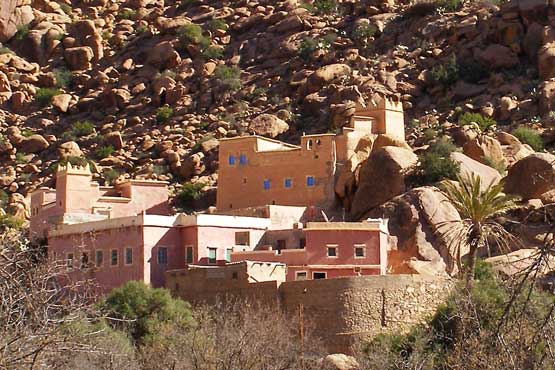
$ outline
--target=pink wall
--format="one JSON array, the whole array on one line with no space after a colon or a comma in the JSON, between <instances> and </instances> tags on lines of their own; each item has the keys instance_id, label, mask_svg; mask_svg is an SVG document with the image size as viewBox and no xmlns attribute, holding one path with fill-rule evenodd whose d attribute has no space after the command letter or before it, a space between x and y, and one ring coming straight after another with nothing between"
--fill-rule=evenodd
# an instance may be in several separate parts
<instances>
[{"instance_id":1,"label":"pink wall","mask_svg":"<svg viewBox=\"0 0 555 370\"><path fill-rule=\"evenodd\" d=\"M324 265L328 264L339 265L347 264L360 265L380 265L380 232L367 230L345 230L339 229L317 230L305 229L306 247L309 264L316 265ZM355 258L354 253L355 244L364 244L366 253L364 258ZM337 244L337 257L327 257L327 245Z\"/></svg>"},{"instance_id":2,"label":"pink wall","mask_svg":"<svg viewBox=\"0 0 555 370\"><path fill-rule=\"evenodd\" d=\"M144 277L143 238L141 227L136 226L125 228L115 229L77 235L49 237L48 256L52 259L64 264L68 253L74 253L74 268L70 275L75 278L91 278L95 279L101 291L105 293L131 280L140 280L150 283ZM80 254L84 252L89 252L89 260L92 268L82 270L79 267ZM125 249L130 247L133 251L133 260L131 265L125 265ZM103 250L103 263L100 267L95 267L95 256L97 250ZM118 266L111 266L111 253L114 249L118 251Z\"/></svg>"},{"instance_id":3,"label":"pink wall","mask_svg":"<svg viewBox=\"0 0 555 370\"><path fill-rule=\"evenodd\" d=\"M161 287L165 286L165 270L180 269L185 267L185 258L181 234L178 228L145 226L143 229L144 237L144 274L148 283L155 287ZM167 264L158 264L158 250L163 247L167 248Z\"/></svg>"}]
</instances>

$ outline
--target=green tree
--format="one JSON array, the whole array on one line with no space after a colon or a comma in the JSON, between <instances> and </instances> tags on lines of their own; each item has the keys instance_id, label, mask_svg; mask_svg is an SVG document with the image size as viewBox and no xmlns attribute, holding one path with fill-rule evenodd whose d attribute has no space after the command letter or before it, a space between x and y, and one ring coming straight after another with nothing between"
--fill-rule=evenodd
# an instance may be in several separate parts
<instances>
[{"instance_id":1,"label":"green tree","mask_svg":"<svg viewBox=\"0 0 555 370\"><path fill-rule=\"evenodd\" d=\"M450 229L454 236L453 252L460 267L462 250L469 248L468 259L466 270L466 286L471 289L474 278L478 250L482 247L489 248L489 241L495 241L500 248L505 250L509 249L507 245L512 236L499 224L495 221L494 217L515 208L516 197L502 193L504 183L490 184L483 189L481 178L473 174L469 177L457 176L458 182L444 182L442 187L446 196L457 210L461 218L455 226L451 225Z\"/></svg>"},{"instance_id":2,"label":"green tree","mask_svg":"<svg viewBox=\"0 0 555 370\"><path fill-rule=\"evenodd\" d=\"M181 327L187 327L191 322L191 314L190 305L184 301L172 298L168 290L148 287L144 282L136 281L130 281L123 286L112 291L100 305L108 316L113 318L112 323L116 328L126 331L136 343L142 343L150 341L155 341L160 328L168 323Z\"/></svg>"}]
</instances>

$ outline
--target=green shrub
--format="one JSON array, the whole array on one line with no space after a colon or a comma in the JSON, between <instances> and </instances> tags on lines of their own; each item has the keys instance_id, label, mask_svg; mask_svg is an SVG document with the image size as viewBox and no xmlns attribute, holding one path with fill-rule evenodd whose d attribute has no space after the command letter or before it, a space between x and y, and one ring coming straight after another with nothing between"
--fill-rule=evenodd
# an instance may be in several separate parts
<instances>
[{"instance_id":1,"label":"green shrub","mask_svg":"<svg viewBox=\"0 0 555 370\"><path fill-rule=\"evenodd\" d=\"M29 25L30 24L24 24L26 25L21 25L17 26L17 30L15 36L14 36L17 41L22 41L28 34L30 30Z\"/></svg>"},{"instance_id":2,"label":"green shrub","mask_svg":"<svg viewBox=\"0 0 555 370\"><path fill-rule=\"evenodd\" d=\"M455 83L460 77L460 73L458 63L455 55L452 55L446 63L433 67L431 71L431 77L434 82L439 83L447 87Z\"/></svg>"},{"instance_id":3,"label":"green shrub","mask_svg":"<svg viewBox=\"0 0 555 370\"><path fill-rule=\"evenodd\" d=\"M205 58L210 59L223 59L224 51L225 50L221 47L217 46L211 46L202 51L202 54Z\"/></svg>"},{"instance_id":4,"label":"green shrub","mask_svg":"<svg viewBox=\"0 0 555 370\"><path fill-rule=\"evenodd\" d=\"M54 70L54 73L56 81L56 87L61 88L66 88L71 87L72 84L73 74L71 71L66 68L62 68Z\"/></svg>"},{"instance_id":5,"label":"green shrub","mask_svg":"<svg viewBox=\"0 0 555 370\"><path fill-rule=\"evenodd\" d=\"M13 51L7 47L5 47L0 44L0 55L5 54L13 54Z\"/></svg>"},{"instance_id":6,"label":"green shrub","mask_svg":"<svg viewBox=\"0 0 555 370\"><path fill-rule=\"evenodd\" d=\"M13 229L20 229L23 227L24 221L13 216L8 214L3 214L5 215L0 215L0 230Z\"/></svg>"},{"instance_id":7,"label":"green shrub","mask_svg":"<svg viewBox=\"0 0 555 370\"><path fill-rule=\"evenodd\" d=\"M505 175L507 168L506 164L502 161L497 161L490 157L484 155L483 159L485 164L494 169L501 175Z\"/></svg>"},{"instance_id":8,"label":"green shrub","mask_svg":"<svg viewBox=\"0 0 555 370\"><path fill-rule=\"evenodd\" d=\"M471 83L476 83L488 77L490 72L480 64L473 60L459 63L459 69L461 78L466 82Z\"/></svg>"},{"instance_id":9,"label":"green shrub","mask_svg":"<svg viewBox=\"0 0 555 370\"><path fill-rule=\"evenodd\" d=\"M185 9L190 6L198 2L198 0L181 0L181 2L179 4L179 8L181 9Z\"/></svg>"},{"instance_id":10,"label":"green shrub","mask_svg":"<svg viewBox=\"0 0 555 370\"><path fill-rule=\"evenodd\" d=\"M436 153L424 153L420 158L421 175L424 184L430 184L438 182L445 179L456 179L456 177L459 172L459 167L458 163L453 162L450 158L446 158Z\"/></svg>"},{"instance_id":11,"label":"green shrub","mask_svg":"<svg viewBox=\"0 0 555 370\"><path fill-rule=\"evenodd\" d=\"M173 108L172 108L168 106L164 106L159 108L158 108L156 112L156 118L158 123L164 123L168 121L174 114Z\"/></svg>"},{"instance_id":12,"label":"green shrub","mask_svg":"<svg viewBox=\"0 0 555 370\"><path fill-rule=\"evenodd\" d=\"M62 4L59 4L61 9L66 15L71 16L73 12L71 5L64 3L60 3Z\"/></svg>"},{"instance_id":13,"label":"green shrub","mask_svg":"<svg viewBox=\"0 0 555 370\"><path fill-rule=\"evenodd\" d=\"M104 172L104 178L108 184L113 184L116 179L121 175L117 170L113 169L110 169Z\"/></svg>"},{"instance_id":14,"label":"green shrub","mask_svg":"<svg viewBox=\"0 0 555 370\"><path fill-rule=\"evenodd\" d=\"M55 88L40 88L36 91L35 100L40 105L42 106L46 106L50 105L53 97L60 94L61 92L59 89Z\"/></svg>"},{"instance_id":15,"label":"green shrub","mask_svg":"<svg viewBox=\"0 0 555 370\"><path fill-rule=\"evenodd\" d=\"M455 12L459 10L463 7L464 3L463 0L440 0L438 3L440 9L447 12Z\"/></svg>"},{"instance_id":16,"label":"green shrub","mask_svg":"<svg viewBox=\"0 0 555 370\"><path fill-rule=\"evenodd\" d=\"M136 32L137 34L141 34L146 32L147 30L148 32L148 27L144 25L137 27Z\"/></svg>"},{"instance_id":17,"label":"green shrub","mask_svg":"<svg viewBox=\"0 0 555 370\"><path fill-rule=\"evenodd\" d=\"M75 136L80 137L89 135L93 133L94 133L95 129L94 125L89 121L85 120L86 121L78 121L73 124L72 128L72 132Z\"/></svg>"},{"instance_id":18,"label":"green shrub","mask_svg":"<svg viewBox=\"0 0 555 370\"><path fill-rule=\"evenodd\" d=\"M112 291L101 304L101 308L105 311L108 317L115 319L110 321L111 325L128 333L135 343L142 343L156 339L161 326L171 323L182 328L188 327L192 323L191 316L191 310L189 304L179 299L172 298L168 290L148 287L144 282L136 281L130 281L123 286Z\"/></svg>"},{"instance_id":19,"label":"green shrub","mask_svg":"<svg viewBox=\"0 0 555 370\"><path fill-rule=\"evenodd\" d=\"M323 37L315 38L304 38L301 42L298 49L298 53L301 58L305 60L309 60L312 54L317 50L329 50L337 37L337 34L331 33Z\"/></svg>"},{"instance_id":20,"label":"green shrub","mask_svg":"<svg viewBox=\"0 0 555 370\"><path fill-rule=\"evenodd\" d=\"M204 36L201 26L194 24L190 24L182 26L178 29L177 34L180 43L182 47L186 47L190 43L198 45L202 50L206 49L210 45L211 41L208 37Z\"/></svg>"},{"instance_id":21,"label":"green shrub","mask_svg":"<svg viewBox=\"0 0 555 370\"><path fill-rule=\"evenodd\" d=\"M5 190L1 189L0 190L0 208L3 208L8 204L9 200L9 196L7 192Z\"/></svg>"},{"instance_id":22,"label":"green shrub","mask_svg":"<svg viewBox=\"0 0 555 370\"><path fill-rule=\"evenodd\" d=\"M322 14L331 14L335 13L338 9L338 4L336 0L316 0L313 4L313 8L317 13Z\"/></svg>"},{"instance_id":23,"label":"green shrub","mask_svg":"<svg viewBox=\"0 0 555 370\"><path fill-rule=\"evenodd\" d=\"M206 184L200 182L196 183L187 182L189 183L185 183L180 191L176 196L176 206L183 210L191 209L190 204L192 201L200 199L203 193L202 191L206 186Z\"/></svg>"},{"instance_id":24,"label":"green shrub","mask_svg":"<svg viewBox=\"0 0 555 370\"><path fill-rule=\"evenodd\" d=\"M28 129L23 129L21 132L22 136L27 137L29 137L33 135L35 133L32 130Z\"/></svg>"},{"instance_id":25,"label":"green shrub","mask_svg":"<svg viewBox=\"0 0 555 370\"><path fill-rule=\"evenodd\" d=\"M228 91L236 91L240 90L242 85L241 80L241 70L237 66L229 67L225 65L218 65L215 70L214 75Z\"/></svg>"},{"instance_id":26,"label":"green shrub","mask_svg":"<svg viewBox=\"0 0 555 370\"><path fill-rule=\"evenodd\" d=\"M541 151L544 149L544 145L543 141L541 137L537 131L529 128L524 127L520 127L512 131L512 134L516 137L523 143L530 145L535 151Z\"/></svg>"},{"instance_id":27,"label":"green shrub","mask_svg":"<svg viewBox=\"0 0 555 370\"><path fill-rule=\"evenodd\" d=\"M127 20L135 18L136 14L136 11L131 9L123 9L117 14L117 18L120 19Z\"/></svg>"},{"instance_id":28,"label":"green shrub","mask_svg":"<svg viewBox=\"0 0 555 370\"><path fill-rule=\"evenodd\" d=\"M208 28L213 31L220 30L227 30L229 27L226 22L222 19L218 18L213 18L208 24Z\"/></svg>"},{"instance_id":29,"label":"green shrub","mask_svg":"<svg viewBox=\"0 0 555 370\"><path fill-rule=\"evenodd\" d=\"M497 123L494 119L484 116L478 113L465 112L459 116L458 120L460 125L471 125L472 123L476 123L481 132L485 132L494 128Z\"/></svg>"},{"instance_id":30,"label":"green shrub","mask_svg":"<svg viewBox=\"0 0 555 370\"><path fill-rule=\"evenodd\" d=\"M377 29L374 25L370 24L361 24L354 29L352 33L352 37L358 44L362 44L365 45L368 41L368 39L372 38L375 34L377 30Z\"/></svg>"},{"instance_id":31,"label":"green shrub","mask_svg":"<svg viewBox=\"0 0 555 370\"><path fill-rule=\"evenodd\" d=\"M102 159L108 157L112 155L114 151L114 149L112 145L108 145L106 146L102 146L96 149L95 154L98 159Z\"/></svg>"}]
</instances>

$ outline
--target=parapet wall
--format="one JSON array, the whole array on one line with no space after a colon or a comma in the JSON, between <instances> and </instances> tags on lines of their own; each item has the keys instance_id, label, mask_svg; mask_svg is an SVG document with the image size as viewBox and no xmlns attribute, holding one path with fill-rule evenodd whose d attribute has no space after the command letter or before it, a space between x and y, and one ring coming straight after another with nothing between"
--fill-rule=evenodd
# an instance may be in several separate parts
<instances>
[{"instance_id":1,"label":"parapet wall","mask_svg":"<svg viewBox=\"0 0 555 370\"><path fill-rule=\"evenodd\" d=\"M208 281L196 281L186 286L180 283L178 276L174 275L167 286L175 295L192 302L212 302L223 296L244 299L254 299L260 303L274 305L279 303L284 311L298 318L301 309L307 326L313 328L313 333L322 340L328 351L332 352L351 353L354 345L370 339L380 333L406 331L412 326L422 322L434 313L438 305L444 303L454 284L453 280L415 275L388 275L284 282L278 287L276 282L265 282L257 284L243 284ZM180 286L176 292L175 282Z\"/></svg>"}]
</instances>

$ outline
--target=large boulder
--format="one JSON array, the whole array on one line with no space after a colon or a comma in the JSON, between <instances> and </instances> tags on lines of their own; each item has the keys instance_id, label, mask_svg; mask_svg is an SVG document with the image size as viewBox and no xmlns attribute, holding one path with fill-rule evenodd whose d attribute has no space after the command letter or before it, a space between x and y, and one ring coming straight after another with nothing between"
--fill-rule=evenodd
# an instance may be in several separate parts
<instances>
[{"instance_id":1,"label":"large boulder","mask_svg":"<svg viewBox=\"0 0 555 370\"><path fill-rule=\"evenodd\" d=\"M473 175L477 176L481 178L481 186L484 191L489 185L499 183L501 179L501 176L498 171L471 158L462 153L458 152L453 152L450 156L453 161L459 164L460 170L460 175L463 177L469 177Z\"/></svg>"},{"instance_id":2,"label":"large boulder","mask_svg":"<svg viewBox=\"0 0 555 370\"><path fill-rule=\"evenodd\" d=\"M25 153L37 153L43 151L49 147L49 142L42 136L38 134L34 134L23 140L20 147L21 151Z\"/></svg>"},{"instance_id":3,"label":"large boulder","mask_svg":"<svg viewBox=\"0 0 555 370\"><path fill-rule=\"evenodd\" d=\"M79 157L83 156L83 152L81 151L79 146L76 142L72 141L67 142L63 143L58 147L58 152L59 156L63 159L71 157Z\"/></svg>"},{"instance_id":4,"label":"large boulder","mask_svg":"<svg viewBox=\"0 0 555 370\"><path fill-rule=\"evenodd\" d=\"M555 155L544 153L535 153L524 158L515 163L509 170L505 182L504 190L508 193L520 195L525 199L537 199L543 194L555 188Z\"/></svg>"},{"instance_id":5,"label":"large boulder","mask_svg":"<svg viewBox=\"0 0 555 370\"><path fill-rule=\"evenodd\" d=\"M86 46L81 47L75 47L66 49L64 53L65 60L67 61L68 65L71 70L86 70L91 68L91 61L94 55L92 49Z\"/></svg>"},{"instance_id":6,"label":"large boulder","mask_svg":"<svg viewBox=\"0 0 555 370\"><path fill-rule=\"evenodd\" d=\"M461 220L457 211L440 190L434 187L423 187L413 189L406 193L393 199L364 216L388 218L388 229L392 239L388 259L388 270L395 274L416 273L428 275L455 275L458 271L457 256L454 247L455 235L451 232L453 224ZM463 249L460 255L465 255L468 251Z\"/></svg>"},{"instance_id":7,"label":"large boulder","mask_svg":"<svg viewBox=\"0 0 555 370\"><path fill-rule=\"evenodd\" d=\"M177 52L174 48L171 42L165 41L161 42L151 49L148 54L147 63L160 70L169 69L177 66L181 62L181 58Z\"/></svg>"},{"instance_id":8,"label":"large boulder","mask_svg":"<svg viewBox=\"0 0 555 370\"><path fill-rule=\"evenodd\" d=\"M28 24L35 19L34 18L33 9L28 5L23 4L27 1L21 0L2 0L0 8L0 42L5 42L12 38L16 34L18 26Z\"/></svg>"},{"instance_id":9,"label":"large boulder","mask_svg":"<svg viewBox=\"0 0 555 370\"><path fill-rule=\"evenodd\" d=\"M519 64L519 59L515 52L508 47L503 45L497 44L490 44L489 46L478 54L478 59L485 65L491 68L510 68L514 67Z\"/></svg>"},{"instance_id":10,"label":"large boulder","mask_svg":"<svg viewBox=\"0 0 555 370\"><path fill-rule=\"evenodd\" d=\"M360 369L360 366L356 359L356 358L343 354L331 354L326 356L320 360L320 368L328 370L356 370Z\"/></svg>"},{"instance_id":11,"label":"large boulder","mask_svg":"<svg viewBox=\"0 0 555 370\"><path fill-rule=\"evenodd\" d=\"M277 136L282 133L286 132L289 128L289 126L286 122L271 114L261 114L255 118L249 126L249 129L257 135L266 136L273 138Z\"/></svg>"},{"instance_id":12,"label":"large boulder","mask_svg":"<svg viewBox=\"0 0 555 370\"><path fill-rule=\"evenodd\" d=\"M317 70L308 77L305 87L306 89L306 93L313 93L318 91L324 86L330 82L338 78L342 77L351 76L351 67L345 64L331 64L322 67Z\"/></svg>"},{"instance_id":13,"label":"large boulder","mask_svg":"<svg viewBox=\"0 0 555 370\"><path fill-rule=\"evenodd\" d=\"M352 207L350 211L353 216L357 218L366 213L373 208L380 205L405 191L405 175L411 171L417 164L418 158L412 151L402 148L389 146L384 147L372 152L368 159L362 165L360 171L358 187L354 197Z\"/></svg>"},{"instance_id":14,"label":"large boulder","mask_svg":"<svg viewBox=\"0 0 555 370\"><path fill-rule=\"evenodd\" d=\"M0 105L4 103L10 99L12 95L12 91L8 77L4 73L0 71Z\"/></svg>"},{"instance_id":15,"label":"large boulder","mask_svg":"<svg viewBox=\"0 0 555 370\"><path fill-rule=\"evenodd\" d=\"M499 132L495 135L502 146L503 153L506 160L508 166L510 166L519 160L536 152L527 144L521 143L519 139L512 135L508 133L504 132Z\"/></svg>"},{"instance_id":16,"label":"large boulder","mask_svg":"<svg viewBox=\"0 0 555 370\"><path fill-rule=\"evenodd\" d=\"M473 159L482 163L487 164L492 162L500 164L505 164L505 159L503 153L502 147L497 139L487 136L481 136L469 141L463 145L463 150L466 155Z\"/></svg>"}]
</instances>

